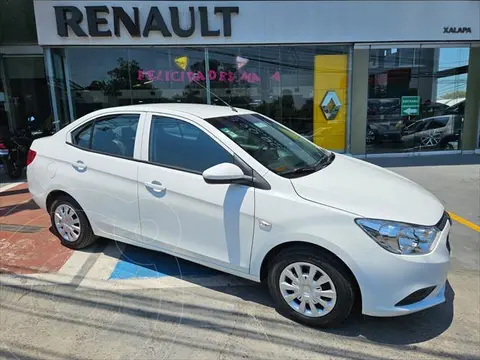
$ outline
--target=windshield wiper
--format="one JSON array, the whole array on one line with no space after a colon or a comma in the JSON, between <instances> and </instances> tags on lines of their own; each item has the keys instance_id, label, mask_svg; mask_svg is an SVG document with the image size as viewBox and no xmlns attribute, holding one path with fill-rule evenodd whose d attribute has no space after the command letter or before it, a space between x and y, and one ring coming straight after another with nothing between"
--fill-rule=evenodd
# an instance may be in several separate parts
<instances>
[{"instance_id":1,"label":"windshield wiper","mask_svg":"<svg viewBox=\"0 0 480 360\"><path fill-rule=\"evenodd\" d=\"M322 159L318 162L315 165L316 169L319 170L324 168L332 163L335 158L335 153L333 152L331 152L328 156Z\"/></svg>"},{"instance_id":2,"label":"windshield wiper","mask_svg":"<svg viewBox=\"0 0 480 360\"><path fill-rule=\"evenodd\" d=\"M296 168L279 173L280 176L288 175L307 174L312 173L324 168L333 162L335 155L332 151L329 155L321 159L317 162L315 164L302 167Z\"/></svg>"},{"instance_id":3,"label":"windshield wiper","mask_svg":"<svg viewBox=\"0 0 480 360\"><path fill-rule=\"evenodd\" d=\"M303 167L295 168L294 169L283 171L285 172L281 172L278 174L283 176L286 175L290 175L303 174L312 173L316 171L315 167L313 166L307 166Z\"/></svg>"}]
</instances>

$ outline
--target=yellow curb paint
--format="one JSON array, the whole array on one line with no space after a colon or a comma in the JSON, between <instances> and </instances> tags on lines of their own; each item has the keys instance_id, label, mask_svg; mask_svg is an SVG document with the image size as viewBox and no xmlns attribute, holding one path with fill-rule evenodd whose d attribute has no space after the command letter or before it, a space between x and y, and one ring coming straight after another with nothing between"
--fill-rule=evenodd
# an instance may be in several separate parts
<instances>
[{"instance_id":1,"label":"yellow curb paint","mask_svg":"<svg viewBox=\"0 0 480 360\"><path fill-rule=\"evenodd\" d=\"M448 212L453 220L457 221L457 222L474 230L475 231L480 232L480 226L477 225L472 222L461 217L451 212Z\"/></svg>"}]
</instances>

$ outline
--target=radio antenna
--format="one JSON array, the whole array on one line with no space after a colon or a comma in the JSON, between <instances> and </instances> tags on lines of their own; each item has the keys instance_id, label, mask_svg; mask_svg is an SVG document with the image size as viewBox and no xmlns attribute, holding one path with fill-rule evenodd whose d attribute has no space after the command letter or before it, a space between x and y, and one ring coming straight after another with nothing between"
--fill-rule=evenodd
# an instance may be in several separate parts
<instances>
[{"instance_id":1,"label":"radio antenna","mask_svg":"<svg viewBox=\"0 0 480 360\"><path fill-rule=\"evenodd\" d=\"M199 85L204 89L210 93L212 95L219 100L225 105L229 107L230 107L231 110L238 113L238 110L215 94L215 93L208 89L195 79L193 79L194 82Z\"/></svg>"}]
</instances>

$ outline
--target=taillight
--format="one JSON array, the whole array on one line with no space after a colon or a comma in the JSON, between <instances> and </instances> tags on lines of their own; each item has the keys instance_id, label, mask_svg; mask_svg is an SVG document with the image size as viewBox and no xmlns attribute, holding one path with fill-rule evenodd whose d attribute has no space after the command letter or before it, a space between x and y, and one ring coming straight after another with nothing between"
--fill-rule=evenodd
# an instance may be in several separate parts
<instances>
[{"instance_id":1,"label":"taillight","mask_svg":"<svg viewBox=\"0 0 480 360\"><path fill-rule=\"evenodd\" d=\"M0 149L7 149L7 148L4 143L0 143Z\"/></svg>"},{"instance_id":2,"label":"taillight","mask_svg":"<svg viewBox=\"0 0 480 360\"><path fill-rule=\"evenodd\" d=\"M26 164L27 166L31 164L35 158L36 156L36 152L33 150L29 149L27 155Z\"/></svg>"}]
</instances>

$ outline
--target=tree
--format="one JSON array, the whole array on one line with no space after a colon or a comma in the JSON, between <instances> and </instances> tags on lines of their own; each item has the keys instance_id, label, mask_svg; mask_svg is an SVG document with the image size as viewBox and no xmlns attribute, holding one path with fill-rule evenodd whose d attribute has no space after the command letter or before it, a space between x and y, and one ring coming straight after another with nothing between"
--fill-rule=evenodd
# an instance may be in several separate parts
<instances>
[{"instance_id":1,"label":"tree","mask_svg":"<svg viewBox=\"0 0 480 360\"><path fill-rule=\"evenodd\" d=\"M136 60L128 61L120 57L117 61L118 65L117 67L107 72L108 79L104 81L98 80L94 80L88 87L89 90L103 90L105 95L118 96L120 95L120 90L135 88L136 89L154 89L151 83L144 83L146 82L138 79L138 72L141 68Z\"/></svg>"},{"instance_id":2,"label":"tree","mask_svg":"<svg viewBox=\"0 0 480 360\"><path fill-rule=\"evenodd\" d=\"M134 60L130 61L125 60L122 58L117 59L118 65L117 67L107 72L107 73L110 78L105 83L105 90L104 88L105 95L111 95L118 96L121 89L128 89L132 88L139 89L153 89L152 83L146 83L142 80L138 80L138 71L141 69L137 61Z\"/></svg>"},{"instance_id":3,"label":"tree","mask_svg":"<svg viewBox=\"0 0 480 360\"><path fill-rule=\"evenodd\" d=\"M466 90L456 90L444 94L439 98L447 100L452 99L465 98L466 96Z\"/></svg>"}]
</instances>

